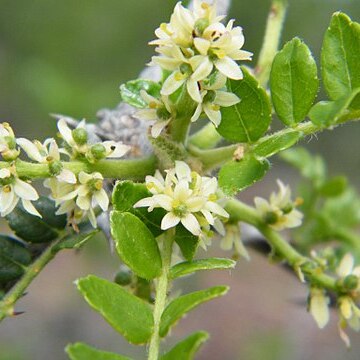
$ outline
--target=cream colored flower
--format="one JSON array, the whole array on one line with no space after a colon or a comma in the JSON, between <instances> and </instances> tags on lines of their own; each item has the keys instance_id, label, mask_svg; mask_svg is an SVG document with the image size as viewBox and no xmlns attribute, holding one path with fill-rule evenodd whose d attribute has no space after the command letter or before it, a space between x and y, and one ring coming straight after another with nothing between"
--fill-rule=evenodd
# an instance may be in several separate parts
<instances>
[{"instance_id":1,"label":"cream colored flower","mask_svg":"<svg viewBox=\"0 0 360 360\"><path fill-rule=\"evenodd\" d=\"M270 197L270 202L257 196L254 200L256 209L260 215L269 226L276 230L281 230L287 228L293 228L301 225L303 216L303 214L295 208L301 201L298 199L294 201L291 200L291 191L289 186L286 186L278 179L279 192L277 193L273 192Z\"/></svg>"},{"instance_id":2,"label":"cream colored flower","mask_svg":"<svg viewBox=\"0 0 360 360\"><path fill-rule=\"evenodd\" d=\"M220 245L221 248L226 251L229 251L234 249L236 255L239 255L249 261L250 260L250 256L243 243L241 240L241 236L240 225L239 223L233 224L235 223L225 224L225 235L222 239Z\"/></svg>"},{"instance_id":3,"label":"cream colored flower","mask_svg":"<svg viewBox=\"0 0 360 360\"><path fill-rule=\"evenodd\" d=\"M342 259L339 265L336 270L337 275L343 278L344 278L348 276L353 275L358 278L358 285L356 289L356 291L360 291L360 266L355 266L355 261L353 255L349 253L347 253Z\"/></svg>"},{"instance_id":4,"label":"cream colored flower","mask_svg":"<svg viewBox=\"0 0 360 360\"><path fill-rule=\"evenodd\" d=\"M96 217L94 210L98 204L103 211L107 211L109 204L109 199L107 194L103 187L103 178L101 174L96 172L89 174L81 171L78 176L78 183L74 185L61 182L51 179L47 182L47 186L51 189L52 196L59 207L56 213L57 215L64 214L68 214L71 222L77 224L87 217L94 228L97 226Z\"/></svg>"},{"instance_id":5,"label":"cream colored flower","mask_svg":"<svg viewBox=\"0 0 360 360\"><path fill-rule=\"evenodd\" d=\"M18 138L16 141L19 146L25 151L29 158L37 162L50 165L51 171L52 172L56 173L56 177L59 181L63 181L68 183L75 184L76 182L76 177L74 173L67 169L63 168L63 166L60 162L60 154L59 149L55 140L51 138L46 139L43 144L36 140L32 142L25 138Z\"/></svg>"},{"instance_id":6,"label":"cream colored flower","mask_svg":"<svg viewBox=\"0 0 360 360\"><path fill-rule=\"evenodd\" d=\"M168 125L172 118L172 112L169 100L166 96L162 96L160 100L150 95L146 91L142 90L140 91L141 96L147 104L149 108L139 110L134 114L138 119L150 120L155 122L151 128L151 134L154 138L158 137L164 128Z\"/></svg>"},{"instance_id":7,"label":"cream colored flower","mask_svg":"<svg viewBox=\"0 0 360 360\"><path fill-rule=\"evenodd\" d=\"M36 201L39 197L35 189L29 183L19 179L16 174L16 170L13 168L4 168L0 170L0 212L2 217L6 216L12 212L20 200L25 210L29 213L36 216L41 217L40 213L35 208L31 201Z\"/></svg>"},{"instance_id":8,"label":"cream colored flower","mask_svg":"<svg viewBox=\"0 0 360 360\"><path fill-rule=\"evenodd\" d=\"M329 299L326 295L323 289L313 287L310 291L310 295L309 310L311 314L316 322L319 328L321 329L325 327L329 321L330 316L329 313Z\"/></svg>"},{"instance_id":9,"label":"cream colored flower","mask_svg":"<svg viewBox=\"0 0 360 360\"><path fill-rule=\"evenodd\" d=\"M216 226L217 219L228 218L228 213L218 204L216 195L217 187L217 182L215 178L202 177L198 174L193 172L185 162L180 161L176 161L175 168L167 171L165 180L157 170L154 176L146 176L146 185L153 196L142 199L135 204L134 207L149 207L148 212L158 207L165 209L167 213L163 218L161 224L161 229L164 230L174 227L180 223L190 232L197 237L203 234L203 224L207 225Z\"/></svg>"},{"instance_id":10,"label":"cream colored flower","mask_svg":"<svg viewBox=\"0 0 360 360\"><path fill-rule=\"evenodd\" d=\"M201 100L198 105L191 119L192 122L196 121L201 115L203 111L212 123L217 127L221 121L221 116L220 107L228 107L237 104L240 100L235 94L231 93L221 90L225 87L226 81L226 77L220 74L218 74L215 81L213 83L209 82L202 82L200 86L201 88Z\"/></svg>"},{"instance_id":11,"label":"cream colored flower","mask_svg":"<svg viewBox=\"0 0 360 360\"><path fill-rule=\"evenodd\" d=\"M7 161L12 161L16 159L19 155L20 153L18 149L16 147L16 139L13 130L9 124L7 123L1 123L0 126L0 153L4 160Z\"/></svg>"},{"instance_id":12,"label":"cream colored flower","mask_svg":"<svg viewBox=\"0 0 360 360\"><path fill-rule=\"evenodd\" d=\"M354 300L349 296L343 296L339 298L338 303L341 319L345 321L354 331L360 331L360 311L359 307L355 304Z\"/></svg>"}]
</instances>

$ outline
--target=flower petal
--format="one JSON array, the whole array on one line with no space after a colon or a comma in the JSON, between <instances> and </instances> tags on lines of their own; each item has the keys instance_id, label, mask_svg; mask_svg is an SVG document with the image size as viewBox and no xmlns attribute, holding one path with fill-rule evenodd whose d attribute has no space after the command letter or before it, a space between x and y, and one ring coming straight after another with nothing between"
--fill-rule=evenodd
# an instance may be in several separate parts
<instances>
[{"instance_id":1,"label":"flower petal","mask_svg":"<svg viewBox=\"0 0 360 360\"><path fill-rule=\"evenodd\" d=\"M186 229L193 234L193 235L198 236L201 234L201 230L199 222L193 214L188 214L183 218L181 218L181 222Z\"/></svg>"},{"instance_id":2,"label":"flower petal","mask_svg":"<svg viewBox=\"0 0 360 360\"><path fill-rule=\"evenodd\" d=\"M28 183L19 179L16 179L14 185L14 190L16 195L25 200L37 200L39 197L35 189Z\"/></svg>"},{"instance_id":3,"label":"flower petal","mask_svg":"<svg viewBox=\"0 0 360 360\"><path fill-rule=\"evenodd\" d=\"M170 228L174 227L180 222L180 218L175 215L171 212L168 212L163 218L161 224L161 228L162 230L166 230Z\"/></svg>"},{"instance_id":4,"label":"flower petal","mask_svg":"<svg viewBox=\"0 0 360 360\"><path fill-rule=\"evenodd\" d=\"M216 60L215 63L216 68L223 74L229 78L235 80L239 80L243 78L243 74L240 68L236 62L229 57L224 57L224 58Z\"/></svg>"}]
</instances>

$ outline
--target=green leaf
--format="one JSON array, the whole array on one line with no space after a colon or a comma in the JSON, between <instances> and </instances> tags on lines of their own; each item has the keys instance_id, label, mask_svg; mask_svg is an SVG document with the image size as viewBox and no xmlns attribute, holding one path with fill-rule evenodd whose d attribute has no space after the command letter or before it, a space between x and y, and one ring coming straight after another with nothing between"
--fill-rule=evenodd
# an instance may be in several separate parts
<instances>
[{"instance_id":1,"label":"green leaf","mask_svg":"<svg viewBox=\"0 0 360 360\"><path fill-rule=\"evenodd\" d=\"M194 359L196 353L200 347L209 337L208 333L201 331L192 334L185 339L180 342L176 345L168 352L162 356L161 356L160 360L190 360Z\"/></svg>"},{"instance_id":2,"label":"green leaf","mask_svg":"<svg viewBox=\"0 0 360 360\"><path fill-rule=\"evenodd\" d=\"M181 224L179 224L176 228L175 236L174 239L175 241L178 245L184 258L189 261L191 261L194 257L198 248L199 242L199 238L195 236L191 233Z\"/></svg>"},{"instance_id":3,"label":"green leaf","mask_svg":"<svg viewBox=\"0 0 360 360\"><path fill-rule=\"evenodd\" d=\"M161 229L161 221L163 217L166 213L164 209L159 208L155 208L152 212L148 212L146 208L134 208L133 205L140 200L146 197L152 196L144 184L135 183L128 181L121 181L117 182L112 195L112 202L115 210L123 212L129 212L135 215L142 220L145 225L149 228L154 235L156 237L163 233Z\"/></svg>"},{"instance_id":4,"label":"green leaf","mask_svg":"<svg viewBox=\"0 0 360 360\"><path fill-rule=\"evenodd\" d=\"M319 102L312 107L309 113L309 117L314 124L320 126L328 126L337 123L339 119L344 112L349 107L352 102L360 92L360 88L353 90L350 94L348 94L334 101L323 101Z\"/></svg>"},{"instance_id":5,"label":"green leaf","mask_svg":"<svg viewBox=\"0 0 360 360\"><path fill-rule=\"evenodd\" d=\"M130 343L139 344L145 344L150 338L153 331L154 322L151 308L142 300L126 291L119 285L97 277L93 275L90 275L85 278L82 278L77 281L78 288L91 307L102 315L111 326L125 337Z\"/></svg>"},{"instance_id":6,"label":"green leaf","mask_svg":"<svg viewBox=\"0 0 360 360\"><path fill-rule=\"evenodd\" d=\"M161 257L157 242L155 238L151 232L141 220L131 213L124 213L117 211L112 211L110 216L111 234L115 241L117 252L126 265L127 265L139 276L149 280L157 277L161 274L162 268L162 264Z\"/></svg>"},{"instance_id":7,"label":"green leaf","mask_svg":"<svg viewBox=\"0 0 360 360\"><path fill-rule=\"evenodd\" d=\"M224 165L221 169L219 173L219 184L224 193L231 196L244 189L251 185L262 178L269 169L269 162L266 160L260 160L252 156L248 156L239 161L231 161Z\"/></svg>"},{"instance_id":8,"label":"green leaf","mask_svg":"<svg viewBox=\"0 0 360 360\"><path fill-rule=\"evenodd\" d=\"M172 326L174 326L185 314L199 305L203 303L224 295L228 292L229 288L225 286L216 286L206 289L195 292L181 296L172 301L165 309L161 317L160 330L159 332L161 337L166 336Z\"/></svg>"},{"instance_id":9,"label":"green leaf","mask_svg":"<svg viewBox=\"0 0 360 360\"><path fill-rule=\"evenodd\" d=\"M272 66L270 77L270 85L272 101L276 112L280 120L287 126L293 126L302 121L306 116L316 97L319 85L319 81L317 75L317 67L309 49L300 39L295 38L283 46L285 47L275 56Z\"/></svg>"},{"instance_id":10,"label":"green leaf","mask_svg":"<svg viewBox=\"0 0 360 360\"><path fill-rule=\"evenodd\" d=\"M227 86L228 91L237 95L241 99L239 103L233 106L221 108L222 119L217 131L225 138L230 141L237 142L253 142L257 140L267 131L271 121L271 104L265 90L261 88L256 79L245 68L241 68L244 74L243 80L228 80Z\"/></svg>"},{"instance_id":11,"label":"green leaf","mask_svg":"<svg viewBox=\"0 0 360 360\"><path fill-rule=\"evenodd\" d=\"M99 229L83 234L73 234L68 236L62 241L53 248L53 251L56 252L60 251L64 249L78 249L82 247L85 243L91 239L97 234L99 233Z\"/></svg>"},{"instance_id":12,"label":"green leaf","mask_svg":"<svg viewBox=\"0 0 360 360\"><path fill-rule=\"evenodd\" d=\"M328 180L320 187L319 191L321 195L328 197L336 197L342 194L345 190L347 186L347 178L343 176L337 176Z\"/></svg>"},{"instance_id":13,"label":"green leaf","mask_svg":"<svg viewBox=\"0 0 360 360\"><path fill-rule=\"evenodd\" d=\"M126 357L113 353L102 351L89 346L86 344L78 342L78 343L68 345L65 350L71 360L130 360L130 358Z\"/></svg>"},{"instance_id":14,"label":"green leaf","mask_svg":"<svg viewBox=\"0 0 360 360\"><path fill-rule=\"evenodd\" d=\"M17 240L11 237L3 235L0 235L0 283L5 283L9 281L13 280L21 276L24 271L23 267L31 263L31 255L29 251L24 247L24 245Z\"/></svg>"},{"instance_id":15,"label":"green leaf","mask_svg":"<svg viewBox=\"0 0 360 360\"><path fill-rule=\"evenodd\" d=\"M42 218L29 214L20 204L15 208L13 212L9 214L6 218L10 227L18 237L28 242L35 243L44 243L52 241L58 237L58 230L63 229L66 225L66 216L63 215L59 216L55 215L56 210L55 203L49 199L43 197L32 203L42 216Z\"/></svg>"},{"instance_id":16,"label":"green leaf","mask_svg":"<svg viewBox=\"0 0 360 360\"><path fill-rule=\"evenodd\" d=\"M301 137L303 133L296 131L291 131L282 135L275 134L268 137L258 145L254 147L253 152L254 155L260 157L269 157L294 145Z\"/></svg>"},{"instance_id":17,"label":"green leaf","mask_svg":"<svg viewBox=\"0 0 360 360\"><path fill-rule=\"evenodd\" d=\"M206 259L201 259L199 260L182 262L175 265L170 269L170 277L173 279L187 275L193 273L197 271L205 270L222 269L232 269L236 266L236 261L230 259L218 258L210 258Z\"/></svg>"},{"instance_id":18,"label":"green leaf","mask_svg":"<svg viewBox=\"0 0 360 360\"><path fill-rule=\"evenodd\" d=\"M359 59L360 49L360 24L351 21L349 17L343 13L338 12L333 15L330 25L325 34L321 55L322 75L325 87L330 99L335 100L346 96L354 90L360 87L360 63ZM358 96L352 105L353 108L360 109L360 96Z\"/></svg>"},{"instance_id":19,"label":"green leaf","mask_svg":"<svg viewBox=\"0 0 360 360\"><path fill-rule=\"evenodd\" d=\"M145 108L148 106L145 100L141 97L140 92L141 90L145 90L148 94L154 97L160 97L160 92L161 88L160 84L149 80L139 79L130 81L120 86L120 90L121 96L123 101L135 107L140 108Z\"/></svg>"},{"instance_id":20,"label":"green leaf","mask_svg":"<svg viewBox=\"0 0 360 360\"><path fill-rule=\"evenodd\" d=\"M65 350L71 360L130 360L130 358L113 353L102 351L80 342L68 345Z\"/></svg>"},{"instance_id":21,"label":"green leaf","mask_svg":"<svg viewBox=\"0 0 360 360\"><path fill-rule=\"evenodd\" d=\"M321 185L325 181L326 175L326 167L324 161L320 156L312 154L306 149L301 147L290 149L285 152L280 154L281 158L286 161L299 170L302 176L311 180L317 185Z\"/></svg>"}]
</instances>

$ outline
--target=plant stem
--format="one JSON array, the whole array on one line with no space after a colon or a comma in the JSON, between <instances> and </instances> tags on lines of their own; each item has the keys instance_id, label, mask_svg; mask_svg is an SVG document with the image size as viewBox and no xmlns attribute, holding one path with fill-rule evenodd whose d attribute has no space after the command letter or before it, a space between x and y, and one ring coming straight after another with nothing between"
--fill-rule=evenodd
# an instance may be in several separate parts
<instances>
[{"instance_id":1,"label":"plant stem","mask_svg":"<svg viewBox=\"0 0 360 360\"><path fill-rule=\"evenodd\" d=\"M110 178L123 179L123 178L135 180L143 180L145 176L154 172L155 168L156 160L154 156L144 158L127 160L102 160L92 164L86 162L78 161L63 162L64 168L68 169L77 174L82 171L89 172L99 172L106 178ZM15 163L18 176L22 178L36 179L37 178L46 178L51 176L48 165L23 161L19 159ZM10 167L10 164L6 162L0 162L0 168Z\"/></svg>"},{"instance_id":2,"label":"plant stem","mask_svg":"<svg viewBox=\"0 0 360 360\"><path fill-rule=\"evenodd\" d=\"M273 0L270 11L268 16L264 39L258 62L256 67L255 72L260 84L264 87L266 87L269 77L272 63L278 49L284 20L286 15L286 11L288 2L287 0Z\"/></svg>"},{"instance_id":3,"label":"plant stem","mask_svg":"<svg viewBox=\"0 0 360 360\"><path fill-rule=\"evenodd\" d=\"M208 124L204 126L197 132L191 136L189 140L189 144L193 145L201 149L205 149L214 148L222 139L221 135L217 132L215 127L212 123L208 123Z\"/></svg>"},{"instance_id":4,"label":"plant stem","mask_svg":"<svg viewBox=\"0 0 360 360\"><path fill-rule=\"evenodd\" d=\"M23 276L14 286L0 302L0 322L6 317L15 315L14 310L14 306L17 301L22 297L25 291L31 283L41 271L55 256L58 251L53 251L61 239L55 241L50 245L47 248L31 265L27 267Z\"/></svg>"},{"instance_id":5,"label":"plant stem","mask_svg":"<svg viewBox=\"0 0 360 360\"><path fill-rule=\"evenodd\" d=\"M221 165L226 161L232 158L235 151L239 145L232 145L206 150L202 150L194 146L190 145L188 149L190 153L200 159L204 167L204 171L210 170Z\"/></svg>"},{"instance_id":6,"label":"plant stem","mask_svg":"<svg viewBox=\"0 0 360 360\"><path fill-rule=\"evenodd\" d=\"M231 220L244 222L254 226L262 233L277 255L281 256L287 263L295 269L298 267L302 269L311 283L336 292L345 289L339 289L339 285L337 279L323 273L312 259L306 257L301 254L295 249L277 232L271 229L262 219L258 214L255 209L237 200L231 199L233 200L229 200L225 208L230 215ZM305 268L301 268L303 264Z\"/></svg>"},{"instance_id":7,"label":"plant stem","mask_svg":"<svg viewBox=\"0 0 360 360\"><path fill-rule=\"evenodd\" d=\"M169 229L166 234L163 241L162 258L162 273L158 280L156 288L156 293L154 311L153 315L154 317L154 330L151 338L148 356L148 360L158 360L160 344L160 336L159 332L160 328L161 316L166 306L167 294L169 286L169 272L171 261L172 252L174 237L174 233L173 229Z\"/></svg>"},{"instance_id":8,"label":"plant stem","mask_svg":"<svg viewBox=\"0 0 360 360\"><path fill-rule=\"evenodd\" d=\"M206 169L211 169L222 164L223 163L232 159L234 152L239 145L233 145L211 149L206 150L200 149L192 144L188 146L190 153L191 153L199 157L204 163ZM335 124L328 128L321 127L314 124L310 121L300 123L295 126L291 128L285 128L274 133L263 137L249 147L245 150L245 154L251 152L251 149L269 140L278 138L286 134L289 134L295 132L300 132L302 138L306 137L306 136L320 132L327 129L331 130L340 125L342 121ZM360 118L353 118L351 119L347 119L347 121L360 121ZM270 157L276 154L273 153L266 157Z\"/></svg>"}]
</instances>

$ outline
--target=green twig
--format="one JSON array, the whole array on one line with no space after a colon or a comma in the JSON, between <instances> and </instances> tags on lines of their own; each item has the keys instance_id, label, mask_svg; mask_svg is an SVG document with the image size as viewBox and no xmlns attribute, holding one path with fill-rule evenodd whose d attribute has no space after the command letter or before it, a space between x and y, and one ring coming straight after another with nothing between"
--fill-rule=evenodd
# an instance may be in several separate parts
<instances>
[{"instance_id":1,"label":"green twig","mask_svg":"<svg viewBox=\"0 0 360 360\"><path fill-rule=\"evenodd\" d=\"M0 322L6 317L15 315L14 311L14 307L16 303L23 295L25 291L41 271L55 256L57 252L55 249L58 244L62 239L60 239L53 242L31 265L27 267L24 274L21 278L14 286L5 296L0 302Z\"/></svg>"},{"instance_id":2,"label":"green twig","mask_svg":"<svg viewBox=\"0 0 360 360\"><path fill-rule=\"evenodd\" d=\"M283 24L286 14L288 0L273 0L270 11L268 17L262 49L261 49L258 62L256 67L255 72L260 84L264 87L266 87L269 77L272 63L275 56L278 50Z\"/></svg>"},{"instance_id":3,"label":"green twig","mask_svg":"<svg viewBox=\"0 0 360 360\"><path fill-rule=\"evenodd\" d=\"M150 342L148 357L149 360L158 360L159 351L160 345L160 333L159 335L160 328L161 316L165 308L167 299L167 294L169 286L169 268L170 270L172 252L174 237L174 233L172 229L168 230L163 240L162 259L162 273L158 280L156 288L156 293L154 311L153 315L154 317L154 330Z\"/></svg>"},{"instance_id":4,"label":"green twig","mask_svg":"<svg viewBox=\"0 0 360 360\"><path fill-rule=\"evenodd\" d=\"M99 172L106 178L126 179L139 180L143 180L146 175L151 174L155 171L156 160L154 156L144 158L127 160L102 160L92 164L85 162L77 161L63 162L63 166L76 174L82 171L89 172ZM37 178L46 178L51 176L50 174L48 165L22 161L18 159L15 163L18 176L22 178L36 179ZM6 162L0 162L0 168L10 167L10 164Z\"/></svg>"},{"instance_id":5,"label":"green twig","mask_svg":"<svg viewBox=\"0 0 360 360\"><path fill-rule=\"evenodd\" d=\"M262 233L267 241L271 246L276 254L283 258L286 262L296 270L296 268L301 268L308 280L312 283L332 291L347 291L344 289L340 289L337 279L330 276L322 272L316 263L311 259L302 255L295 249L277 232L271 229L262 219L258 214L255 209L237 200L229 200L226 206L226 210L230 215L231 220L244 222L254 226Z\"/></svg>"},{"instance_id":6,"label":"green twig","mask_svg":"<svg viewBox=\"0 0 360 360\"><path fill-rule=\"evenodd\" d=\"M191 136L189 140L189 144L193 145L201 149L207 149L215 147L222 139L222 137L216 130L215 126L211 123L209 122L208 124L204 126L197 132Z\"/></svg>"}]
</instances>

